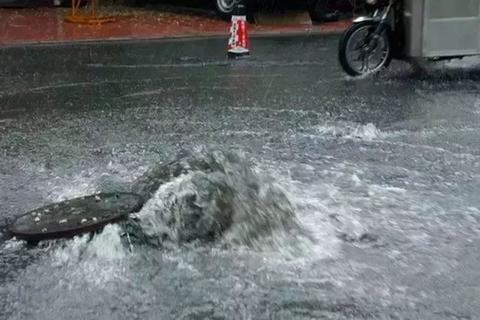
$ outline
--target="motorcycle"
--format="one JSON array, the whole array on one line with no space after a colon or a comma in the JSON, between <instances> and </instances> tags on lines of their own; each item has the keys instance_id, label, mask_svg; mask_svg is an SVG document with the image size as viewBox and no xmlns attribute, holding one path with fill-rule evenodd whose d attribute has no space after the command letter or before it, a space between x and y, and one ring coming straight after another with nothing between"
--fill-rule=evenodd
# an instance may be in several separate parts
<instances>
[{"instance_id":1,"label":"motorcycle","mask_svg":"<svg viewBox=\"0 0 480 320\"><path fill-rule=\"evenodd\" d=\"M393 0L382 1L374 0L366 0L366 3L372 13L370 15L360 17L354 20L352 25L345 32L340 40L338 53L340 63L345 72L352 76L357 76L369 73L374 73L384 68L388 67L393 57L401 57L401 50L403 43L402 29L400 17L401 7L401 1Z\"/></svg>"},{"instance_id":2,"label":"motorcycle","mask_svg":"<svg viewBox=\"0 0 480 320\"><path fill-rule=\"evenodd\" d=\"M461 59L467 56L480 56L480 24L476 23L480 20L480 0L469 0L467 5L458 5L452 1L420 0L364 0L372 9L372 14L355 19L352 25L342 36L339 46L339 60L342 67L349 75L356 76L376 72L388 66L393 58L410 62L424 70L424 61L431 62L456 59Z\"/></svg>"}]
</instances>

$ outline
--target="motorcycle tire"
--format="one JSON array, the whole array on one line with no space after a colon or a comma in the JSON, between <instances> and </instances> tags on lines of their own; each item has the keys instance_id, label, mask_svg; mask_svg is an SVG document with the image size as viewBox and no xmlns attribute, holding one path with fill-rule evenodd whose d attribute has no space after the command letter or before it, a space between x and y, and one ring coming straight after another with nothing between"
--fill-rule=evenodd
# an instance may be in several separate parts
<instances>
[{"instance_id":1,"label":"motorcycle tire","mask_svg":"<svg viewBox=\"0 0 480 320\"><path fill-rule=\"evenodd\" d=\"M230 21L233 14L234 9L234 5L229 5L230 1L226 0L214 0L214 5L217 16L226 21ZM254 21L253 17L253 13L258 9L257 1L245 0L243 1L246 6L246 15L248 21ZM236 2L240 0L236 0Z\"/></svg>"},{"instance_id":2,"label":"motorcycle tire","mask_svg":"<svg viewBox=\"0 0 480 320\"><path fill-rule=\"evenodd\" d=\"M351 66L349 61L347 58L347 53L349 42L354 34L360 30L367 27L373 31L377 27L378 23L373 21L363 21L365 22L355 23L349 28L345 31L340 40L339 44L338 53L338 57L340 64L345 72L351 76L358 76L363 75L367 73L374 73L384 68L386 68L390 65L392 58L392 50L393 52L392 44L390 40L390 33L388 29L383 32L381 36L385 42L388 48L388 51L382 62L373 70L365 72L360 72Z\"/></svg>"},{"instance_id":3,"label":"motorcycle tire","mask_svg":"<svg viewBox=\"0 0 480 320\"><path fill-rule=\"evenodd\" d=\"M223 0L214 0L215 9L218 16L223 19L223 20L228 21L230 20L233 12L234 6L235 1Z\"/></svg>"}]
</instances>

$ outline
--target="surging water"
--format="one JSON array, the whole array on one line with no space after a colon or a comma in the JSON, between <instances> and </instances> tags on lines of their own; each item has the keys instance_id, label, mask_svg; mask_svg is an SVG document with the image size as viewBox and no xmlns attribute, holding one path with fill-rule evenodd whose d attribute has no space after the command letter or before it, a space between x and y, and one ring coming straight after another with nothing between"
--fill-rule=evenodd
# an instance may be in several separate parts
<instances>
[{"instance_id":1,"label":"surging water","mask_svg":"<svg viewBox=\"0 0 480 320\"><path fill-rule=\"evenodd\" d=\"M149 243L158 245L166 241L181 243L196 241L218 241L227 245L244 245L255 246L278 233L295 235L302 232L295 215L294 208L285 194L266 174L256 171L242 154L231 152L224 152L219 150L209 151L204 150L151 170L133 184L132 191L138 192L149 199L143 208L128 225L134 229L133 236ZM149 190L152 186L158 187L156 191Z\"/></svg>"},{"instance_id":2,"label":"surging water","mask_svg":"<svg viewBox=\"0 0 480 320\"><path fill-rule=\"evenodd\" d=\"M214 318L217 313L229 318L262 318L267 319L316 318L351 319L374 318L378 310L390 312L394 319L397 306L416 308L426 294L420 285L414 294L404 284L428 265L433 272L425 281L435 282L460 266L451 258L463 245L462 241L449 242L459 229L472 238L466 219L475 219L475 211L449 191L450 207L441 205L446 186L435 184L440 168L422 169L439 153L447 163L456 163L461 168L475 158L446 153L438 148L430 148L415 164L404 160L400 151L391 160L395 165L375 162L375 157L399 148L410 156L422 147L405 142L406 138L413 139L417 133L381 130L372 125L339 122L329 124L333 130L325 132L315 126L305 135L289 136L293 141L310 145L335 143L337 153L313 156L304 161L266 161L251 164L240 154L215 151L193 153L168 164L152 167L142 178L123 177L134 184L115 181L110 186L135 190L149 196L149 200L131 234L148 237L133 244L133 251L125 244L122 227L109 227L91 239L84 237L46 244L34 249L26 249L23 244L9 242L8 248L2 248L3 253L10 251L9 257L24 257L25 262L5 263L10 267L17 264L20 270L2 287L6 313L13 319L28 319L35 315L38 319L58 318L68 306L71 319L85 316L87 310L109 320L145 313L151 318L158 313L167 318ZM224 221L223 212L228 212L227 217L259 215L261 222L245 220L248 229L253 231L248 238L234 238L236 229L242 236L244 226L231 221L219 225L215 221ZM66 191L69 195L100 190L93 179L89 178L72 181ZM207 233L191 234L198 225L214 230L213 238ZM207 243L190 245L192 237L205 237ZM283 218L291 222L276 225L276 219ZM112 309L109 315L102 314L105 305ZM180 218L184 213L191 223L183 223ZM272 201L282 204L279 212ZM459 213L452 220L447 213ZM55 193L61 200L65 195ZM105 179L98 184L105 186Z\"/></svg>"},{"instance_id":3,"label":"surging water","mask_svg":"<svg viewBox=\"0 0 480 320\"><path fill-rule=\"evenodd\" d=\"M118 180L108 185L140 192L150 197L143 209L128 224L107 226L103 231L91 237L87 235L68 240L48 241L29 249L23 242L11 241L4 244L3 253L10 249L15 256L25 256L29 251L33 256L24 268L22 281L7 283L2 294L7 297L3 310L13 319L24 319L34 314L41 318L58 315L63 305L78 305L69 311L71 319L81 315L87 305L93 310L97 309L95 297L89 296L89 292L98 292L104 288L111 292L118 290L124 294L126 289L132 287L139 289L137 282L141 282L145 295L136 296L136 304L141 304L158 295L148 290L166 290L157 283L152 288L142 274L138 274L137 269L149 275L160 267L165 273L171 267L172 277L165 276L170 287L179 275L193 277L192 281L206 281L205 272L210 273L200 261L210 258L217 261L222 273L228 271L220 266L233 263L239 256L239 270L255 266L260 274L272 272L276 266L286 263L285 257L303 257L306 252L298 251L312 246L314 233L303 228L296 215L296 210L300 208L298 199L293 202L289 199L290 191L285 191L269 174L246 159L242 154L217 150L209 151L201 150L188 156L184 156L166 165L154 166L132 184L125 184ZM77 191L74 187L65 189L67 194L75 194L80 190L99 190L96 181L77 184ZM14 300L20 295L30 299L29 307L18 309ZM48 293L41 298L30 296L34 291L30 284ZM124 240L125 229L133 238L133 251ZM238 293L243 290L235 279L233 291ZM43 274L48 274L50 269L56 277L37 277ZM151 190L152 185L159 186L156 190ZM52 314L48 313L50 308L56 311ZM101 179L101 185L105 186L105 180ZM260 262L267 258L272 262ZM193 309L193 315L201 311ZM224 274L229 278L237 276ZM84 294L88 297L79 300ZM111 305L118 303L111 300Z\"/></svg>"}]
</instances>

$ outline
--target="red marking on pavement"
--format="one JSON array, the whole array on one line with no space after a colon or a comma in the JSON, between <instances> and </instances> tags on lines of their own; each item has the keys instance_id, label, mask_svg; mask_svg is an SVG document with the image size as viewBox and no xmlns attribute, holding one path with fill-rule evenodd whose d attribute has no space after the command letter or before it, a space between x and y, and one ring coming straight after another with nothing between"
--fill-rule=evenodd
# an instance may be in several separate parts
<instances>
[{"instance_id":1,"label":"red marking on pavement","mask_svg":"<svg viewBox=\"0 0 480 320\"><path fill-rule=\"evenodd\" d=\"M131 15L119 16L117 22L100 25L82 25L64 22L64 18L68 11L62 8L39 8L35 9L0 9L0 46L5 46L19 44L46 43L60 43L78 41L95 41L129 39L145 39L200 36L225 35L227 38L230 23L212 17L178 14L144 10L136 11ZM316 33L324 33L341 32L348 27L350 21L339 21L341 22L328 23L310 26L304 24L298 25L262 25L254 24L249 25L249 32L254 35L263 34Z\"/></svg>"}]
</instances>

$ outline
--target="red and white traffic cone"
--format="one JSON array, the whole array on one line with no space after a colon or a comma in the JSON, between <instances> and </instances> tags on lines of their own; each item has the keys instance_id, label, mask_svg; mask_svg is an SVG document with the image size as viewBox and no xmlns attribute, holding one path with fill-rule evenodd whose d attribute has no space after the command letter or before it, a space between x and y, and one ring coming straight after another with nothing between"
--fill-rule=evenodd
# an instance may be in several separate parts
<instances>
[{"instance_id":1,"label":"red and white traffic cone","mask_svg":"<svg viewBox=\"0 0 480 320\"><path fill-rule=\"evenodd\" d=\"M250 54L248 33L247 29L246 8L242 1L238 1L235 6L232 17L232 21L230 31L230 36L227 49L228 57L234 59L248 56Z\"/></svg>"}]
</instances>

